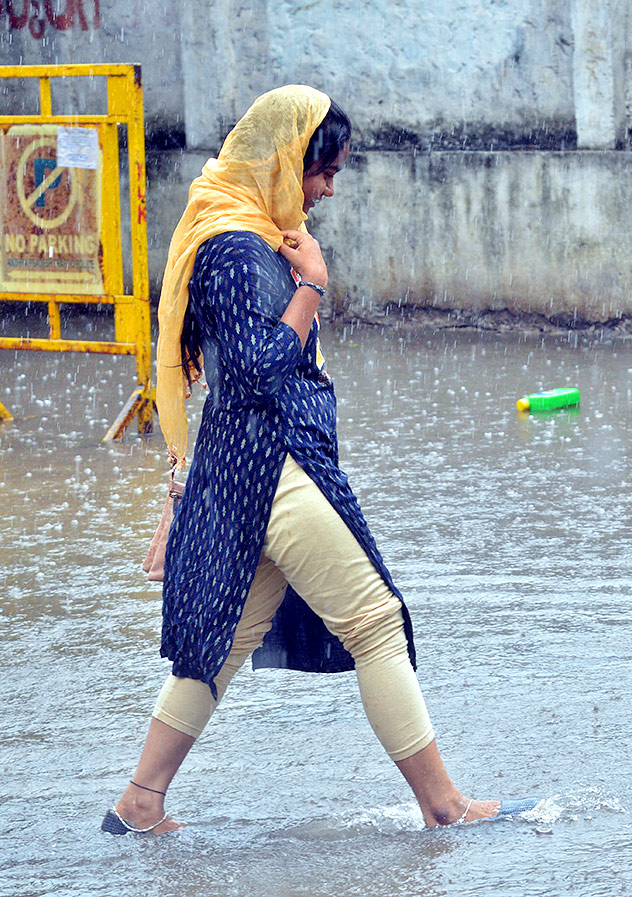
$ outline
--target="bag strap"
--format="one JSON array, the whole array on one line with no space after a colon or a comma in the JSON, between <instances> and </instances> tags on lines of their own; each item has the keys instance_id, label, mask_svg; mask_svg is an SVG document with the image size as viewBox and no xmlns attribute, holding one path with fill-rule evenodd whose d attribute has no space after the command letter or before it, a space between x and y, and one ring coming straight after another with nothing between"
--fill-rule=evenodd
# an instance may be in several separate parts
<instances>
[{"instance_id":1,"label":"bag strap","mask_svg":"<svg viewBox=\"0 0 632 897\"><path fill-rule=\"evenodd\" d=\"M182 496L185 484L175 479L175 473L177 469L177 459L172 461L169 473L169 494L174 501L174 510Z\"/></svg>"}]
</instances>

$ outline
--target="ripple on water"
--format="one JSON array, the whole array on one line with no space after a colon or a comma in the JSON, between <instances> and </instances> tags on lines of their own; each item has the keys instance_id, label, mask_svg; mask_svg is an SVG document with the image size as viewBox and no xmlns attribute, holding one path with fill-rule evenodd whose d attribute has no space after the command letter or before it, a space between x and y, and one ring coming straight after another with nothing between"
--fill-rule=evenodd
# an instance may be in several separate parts
<instances>
[{"instance_id":1,"label":"ripple on water","mask_svg":"<svg viewBox=\"0 0 632 897\"><path fill-rule=\"evenodd\" d=\"M0 373L12 386L13 425L0 427L2 514L0 518L0 615L5 647L3 723L0 733L0 893L5 897L116 895L123 897L458 897L464 893L510 897L628 897L632 891L632 750L629 737L630 595L632 492L632 407L619 388L629 380L628 343L615 354L611 347L461 335L411 335L355 332L352 344L334 331L322 334L339 395L341 456L385 557L412 610L419 661L419 674L448 770L466 793L512 798L531 793L547 797L535 818L427 831L403 781L384 755L365 721L353 676L321 677L242 671L169 792L169 808L190 827L165 839L112 838L98 833L99 820L131 775L167 665L159 658L160 588L145 581L138 569L160 514L167 486L162 439L139 440L132 431L118 445L102 446L99 439L131 390L133 369L128 360L0 352ZM580 413L517 418L515 397L569 379L583 389ZM198 420L203 397L193 395L190 417Z\"/></svg>"}]
</instances>

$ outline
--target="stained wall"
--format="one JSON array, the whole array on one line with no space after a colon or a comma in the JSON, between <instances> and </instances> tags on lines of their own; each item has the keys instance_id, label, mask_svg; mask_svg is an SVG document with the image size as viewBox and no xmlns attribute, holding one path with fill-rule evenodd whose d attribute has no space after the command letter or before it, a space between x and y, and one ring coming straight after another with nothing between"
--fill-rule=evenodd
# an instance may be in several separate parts
<instances>
[{"instance_id":1,"label":"stained wall","mask_svg":"<svg viewBox=\"0 0 632 897\"><path fill-rule=\"evenodd\" d=\"M135 0L3 0L0 4L0 51L2 63L141 62L143 70L148 145L150 268L153 291L158 290L170 232L186 199L188 185L209 154L215 153L228 129L258 94L281 83L306 82L325 90L346 108L354 122L354 152L348 170L339 177L338 197L320 207L312 225L331 260L331 292L336 302L352 308L376 308L385 302L442 303L462 308L499 307L578 314L597 320L632 312L629 285L630 131L632 124L632 15L625 0L402 0L383 2L280 0L188 0L147 4ZM34 100L21 85L14 82L0 94L0 109L20 112ZM63 103L82 107L97 87L67 87Z\"/></svg>"}]
</instances>

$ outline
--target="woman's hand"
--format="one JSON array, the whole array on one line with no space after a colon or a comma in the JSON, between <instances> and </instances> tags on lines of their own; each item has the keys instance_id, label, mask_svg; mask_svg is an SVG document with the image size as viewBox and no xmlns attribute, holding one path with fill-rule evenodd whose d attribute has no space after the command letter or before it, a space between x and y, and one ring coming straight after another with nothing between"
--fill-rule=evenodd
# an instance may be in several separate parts
<instances>
[{"instance_id":1,"label":"woman's hand","mask_svg":"<svg viewBox=\"0 0 632 897\"><path fill-rule=\"evenodd\" d=\"M279 251L291 264L301 279L326 288L328 280L327 268L321 253L318 242L310 235L301 231L290 230L283 231L284 241ZM321 298L320 293L305 285L298 288L280 320L295 330L304 348L310 329Z\"/></svg>"},{"instance_id":2,"label":"woman's hand","mask_svg":"<svg viewBox=\"0 0 632 897\"><path fill-rule=\"evenodd\" d=\"M279 251L292 265L302 279L326 288L328 281L328 271L317 240L309 234L301 231L288 230L282 232L284 239Z\"/></svg>"}]
</instances>

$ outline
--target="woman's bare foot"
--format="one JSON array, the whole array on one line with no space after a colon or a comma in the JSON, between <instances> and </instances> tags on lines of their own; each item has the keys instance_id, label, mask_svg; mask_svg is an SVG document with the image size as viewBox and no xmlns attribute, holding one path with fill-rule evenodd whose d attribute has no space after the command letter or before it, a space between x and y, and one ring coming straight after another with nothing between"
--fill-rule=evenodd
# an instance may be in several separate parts
<instances>
[{"instance_id":1,"label":"woman's bare foot","mask_svg":"<svg viewBox=\"0 0 632 897\"><path fill-rule=\"evenodd\" d=\"M457 822L466 823L488 818L492 818L496 816L500 808L500 801L488 801L472 800L466 802L465 806L460 816L442 824L453 824Z\"/></svg>"},{"instance_id":2,"label":"woman's bare foot","mask_svg":"<svg viewBox=\"0 0 632 897\"><path fill-rule=\"evenodd\" d=\"M444 826L461 822L472 822L476 820L495 817L499 812L501 805L499 801L481 801L467 798L454 786L447 773L434 739L427 746L408 758L395 762L411 787L419 803L427 827Z\"/></svg>"},{"instance_id":3,"label":"woman's bare foot","mask_svg":"<svg viewBox=\"0 0 632 897\"><path fill-rule=\"evenodd\" d=\"M469 822L481 819L492 818L497 816L501 805L500 801L484 801L474 800L463 822Z\"/></svg>"},{"instance_id":4,"label":"woman's bare foot","mask_svg":"<svg viewBox=\"0 0 632 897\"><path fill-rule=\"evenodd\" d=\"M445 826L496 817L500 808L500 801L481 801L467 798L457 792L439 808L424 812L426 827Z\"/></svg>"}]
</instances>

